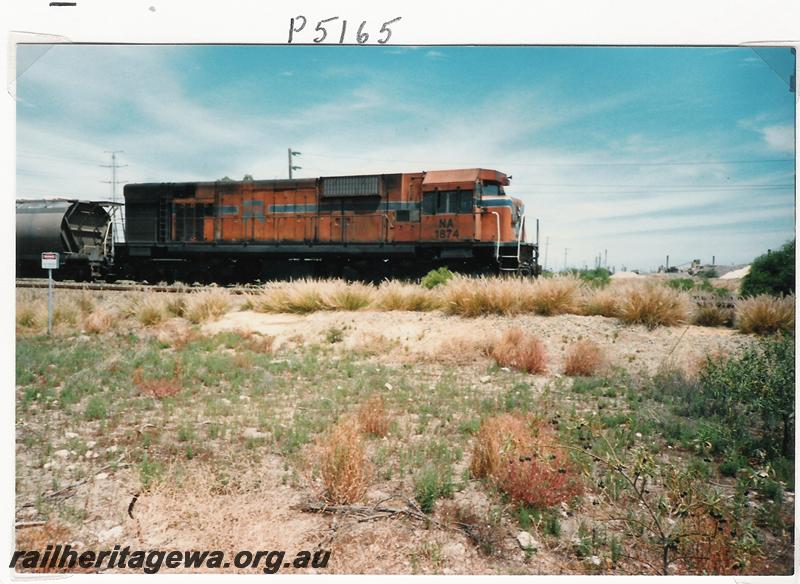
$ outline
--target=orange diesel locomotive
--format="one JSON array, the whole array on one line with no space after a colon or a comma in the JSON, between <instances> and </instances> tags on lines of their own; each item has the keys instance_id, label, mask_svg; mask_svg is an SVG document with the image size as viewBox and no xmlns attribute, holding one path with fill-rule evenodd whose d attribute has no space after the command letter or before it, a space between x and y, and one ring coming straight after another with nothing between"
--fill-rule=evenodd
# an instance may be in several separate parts
<instances>
[{"instance_id":1,"label":"orange diesel locomotive","mask_svg":"<svg viewBox=\"0 0 800 584\"><path fill-rule=\"evenodd\" d=\"M412 173L325 177L308 179L126 184L125 245L118 250L117 265L124 266L125 276L143 280L236 281L262 280L291 276L337 276L375 280L390 277L414 277L440 265L465 273L515 272L525 274L538 274L538 244L526 242L524 204L503 192L510 180L504 173L485 169L463 169Z\"/></svg>"}]
</instances>

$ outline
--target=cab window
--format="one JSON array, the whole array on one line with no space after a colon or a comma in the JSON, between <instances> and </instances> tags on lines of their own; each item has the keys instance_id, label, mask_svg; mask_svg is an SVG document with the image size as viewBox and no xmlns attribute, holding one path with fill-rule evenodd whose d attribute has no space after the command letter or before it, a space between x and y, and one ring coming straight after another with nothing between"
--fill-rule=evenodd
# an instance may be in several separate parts
<instances>
[{"instance_id":1,"label":"cab window","mask_svg":"<svg viewBox=\"0 0 800 584\"><path fill-rule=\"evenodd\" d=\"M482 196L501 196L505 193L502 188L499 184L493 183L482 183Z\"/></svg>"},{"instance_id":2,"label":"cab window","mask_svg":"<svg viewBox=\"0 0 800 584\"><path fill-rule=\"evenodd\" d=\"M471 213L473 209L473 190L457 190L449 191L436 191L424 193L422 206L424 214L440 214Z\"/></svg>"}]
</instances>

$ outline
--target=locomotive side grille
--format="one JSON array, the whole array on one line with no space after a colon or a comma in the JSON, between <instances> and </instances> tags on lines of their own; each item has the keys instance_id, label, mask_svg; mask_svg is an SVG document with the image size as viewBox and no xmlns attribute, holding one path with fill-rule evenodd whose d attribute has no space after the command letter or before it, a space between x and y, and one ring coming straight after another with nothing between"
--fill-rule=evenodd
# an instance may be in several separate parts
<instances>
[{"instance_id":1,"label":"locomotive side grille","mask_svg":"<svg viewBox=\"0 0 800 584\"><path fill-rule=\"evenodd\" d=\"M381 196L383 193L383 183L381 175L366 175L362 176L327 177L322 178L322 198L347 197L360 197Z\"/></svg>"}]
</instances>

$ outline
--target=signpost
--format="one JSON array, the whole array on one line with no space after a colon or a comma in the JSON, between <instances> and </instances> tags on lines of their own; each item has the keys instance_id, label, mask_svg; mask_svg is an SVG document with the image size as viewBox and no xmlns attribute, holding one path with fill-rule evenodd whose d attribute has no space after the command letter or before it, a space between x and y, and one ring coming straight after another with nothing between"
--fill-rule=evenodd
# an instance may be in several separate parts
<instances>
[{"instance_id":1,"label":"signpost","mask_svg":"<svg viewBox=\"0 0 800 584\"><path fill-rule=\"evenodd\" d=\"M42 252L41 257L41 268L48 270L48 335L52 334L53 293L53 283L52 270L60 268L60 257L58 252Z\"/></svg>"}]
</instances>

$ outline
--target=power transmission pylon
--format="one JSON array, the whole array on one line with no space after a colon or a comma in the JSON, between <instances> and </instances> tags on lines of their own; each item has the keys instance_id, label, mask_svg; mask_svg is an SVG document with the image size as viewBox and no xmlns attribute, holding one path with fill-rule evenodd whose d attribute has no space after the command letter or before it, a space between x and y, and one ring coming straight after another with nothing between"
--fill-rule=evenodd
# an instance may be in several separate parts
<instances>
[{"instance_id":1,"label":"power transmission pylon","mask_svg":"<svg viewBox=\"0 0 800 584\"><path fill-rule=\"evenodd\" d=\"M112 207L111 211L114 234L114 241L118 242L125 240L124 227L124 205L117 205L117 199L116 190L118 182L117 173L117 169L128 166L129 165L121 165L117 163L117 154L125 152L121 150L105 151L111 155L111 164L107 165L99 165L111 169L111 180L102 182L111 185L111 197Z\"/></svg>"}]
</instances>

